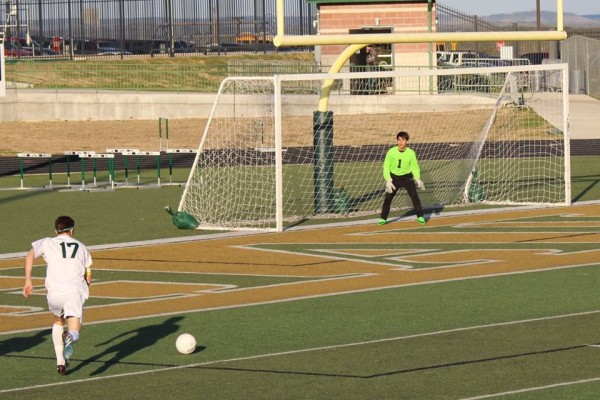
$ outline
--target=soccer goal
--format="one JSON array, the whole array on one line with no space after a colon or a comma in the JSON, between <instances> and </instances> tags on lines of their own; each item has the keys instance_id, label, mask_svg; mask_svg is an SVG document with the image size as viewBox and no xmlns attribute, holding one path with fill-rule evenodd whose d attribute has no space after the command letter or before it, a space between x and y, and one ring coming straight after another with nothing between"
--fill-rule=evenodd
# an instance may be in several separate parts
<instances>
[{"instance_id":1,"label":"soccer goal","mask_svg":"<svg viewBox=\"0 0 600 400\"><path fill-rule=\"evenodd\" d=\"M386 151L395 144L395 134L402 129L410 134L409 146L417 152L426 189L419 194L426 209L477 203L565 205L570 203L567 71L566 64L486 68L460 68L448 70L404 70L400 71L228 78L222 82L201 141L178 209L194 216L200 224L199 229L248 229L281 230L305 220L378 215L382 204L384 191L382 164ZM410 199L401 191L394 201L394 211L410 208ZM326 111L318 108L327 103Z\"/></svg>"}]
</instances>

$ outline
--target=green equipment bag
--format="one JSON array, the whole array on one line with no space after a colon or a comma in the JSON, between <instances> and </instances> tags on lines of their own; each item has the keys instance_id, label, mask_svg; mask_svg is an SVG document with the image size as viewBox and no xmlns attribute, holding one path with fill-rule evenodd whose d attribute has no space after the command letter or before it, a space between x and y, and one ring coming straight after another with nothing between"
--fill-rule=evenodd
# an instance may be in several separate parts
<instances>
[{"instance_id":1,"label":"green equipment bag","mask_svg":"<svg viewBox=\"0 0 600 400\"><path fill-rule=\"evenodd\" d=\"M334 194L333 199L333 207L335 213L348 214L350 210L350 202L351 200L349 192L348 192L343 185L339 187L334 189L333 194Z\"/></svg>"},{"instance_id":2,"label":"green equipment bag","mask_svg":"<svg viewBox=\"0 0 600 400\"><path fill-rule=\"evenodd\" d=\"M472 177L471 184L468 190L468 198L469 202L473 203L483 201L485 198L485 192L483 186L479 182L478 174L477 170L472 170Z\"/></svg>"},{"instance_id":3,"label":"green equipment bag","mask_svg":"<svg viewBox=\"0 0 600 400\"><path fill-rule=\"evenodd\" d=\"M182 211L176 212L171 209L170 206L166 206L165 209L172 217L172 221L175 226L180 229L194 229L198 228L199 224L197 220L191 215L187 213Z\"/></svg>"}]
</instances>

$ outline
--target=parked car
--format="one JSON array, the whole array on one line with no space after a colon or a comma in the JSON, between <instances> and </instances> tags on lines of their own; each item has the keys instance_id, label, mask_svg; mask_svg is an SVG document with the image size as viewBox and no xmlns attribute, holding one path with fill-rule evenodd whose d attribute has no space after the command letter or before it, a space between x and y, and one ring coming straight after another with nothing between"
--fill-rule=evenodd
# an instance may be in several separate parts
<instances>
[{"instance_id":1,"label":"parked car","mask_svg":"<svg viewBox=\"0 0 600 400\"><path fill-rule=\"evenodd\" d=\"M545 52L535 52L531 53L526 53L521 55L521 58L524 58L529 60L531 64L538 65L542 64L544 59L548 59L549 57L549 53Z\"/></svg>"},{"instance_id":2,"label":"parked car","mask_svg":"<svg viewBox=\"0 0 600 400\"><path fill-rule=\"evenodd\" d=\"M31 57L33 54L32 50L28 48L21 47L13 41L9 40L4 43L4 53L5 57Z\"/></svg>"},{"instance_id":3,"label":"parked car","mask_svg":"<svg viewBox=\"0 0 600 400\"><path fill-rule=\"evenodd\" d=\"M134 53L127 51L123 51L119 49L115 48L107 48L102 51L99 52L95 54L100 56L117 55L131 55Z\"/></svg>"},{"instance_id":4,"label":"parked car","mask_svg":"<svg viewBox=\"0 0 600 400\"><path fill-rule=\"evenodd\" d=\"M5 42L5 54L7 56L6 47L11 47L10 56L40 56L55 55L57 53L48 48L43 47L38 41L34 39L30 39L29 41L25 38L9 37ZM20 48L20 50L16 49Z\"/></svg>"},{"instance_id":5,"label":"parked car","mask_svg":"<svg viewBox=\"0 0 600 400\"><path fill-rule=\"evenodd\" d=\"M455 66L460 65L469 60L476 59L480 57L476 52L466 51L437 51L437 62L439 66Z\"/></svg>"},{"instance_id":6,"label":"parked car","mask_svg":"<svg viewBox=\"0 0 600 400\"><path fill-rule=\"evenodd\" d=\"M230 51L233 47L234 46L229 46L222 44L208 44L199 47L200 52L201 52L205 55L209 54L210 53L222 53L227 54L229 49Z\"/></svg>"},{"instance_id":7,"label":"parked car","mask_svg":"<svg viewBox=\"0 0 600 400\"><path fill-rule=\"evenodd\" d=\"M184 40L176 40L178 41L174 41L173 46L174 44L174 52L177 53L192 53L197 51L197 50Z\"/></svg>"}]
</instances>

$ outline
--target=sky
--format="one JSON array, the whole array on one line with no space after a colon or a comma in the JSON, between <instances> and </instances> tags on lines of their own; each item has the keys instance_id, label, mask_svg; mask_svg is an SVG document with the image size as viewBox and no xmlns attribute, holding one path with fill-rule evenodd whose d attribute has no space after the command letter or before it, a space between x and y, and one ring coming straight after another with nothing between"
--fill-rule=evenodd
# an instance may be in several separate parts
<instances>
[{"instance_id":1,"label":"sky","mask_svg":"<svg viewBox=\"0 0 600 400\"><path fill-rule=\"evenodd\" d=\"M437 2L451 8L481 16L486 16L495 14L519 12L522 11L536 11L537 0L437 0ZM568 13L572 13L580 15L596 14L600 14L600 0L563 0L564 11ZM540 7L542 11L556 11L557 0L540 0Z\"/></svg>"}]
</instances>

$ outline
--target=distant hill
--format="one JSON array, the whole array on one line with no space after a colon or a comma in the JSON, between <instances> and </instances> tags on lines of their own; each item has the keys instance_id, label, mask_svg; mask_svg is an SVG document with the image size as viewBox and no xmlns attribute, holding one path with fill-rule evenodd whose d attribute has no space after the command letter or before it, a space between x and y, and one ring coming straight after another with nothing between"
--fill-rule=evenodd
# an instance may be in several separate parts
<instances>
[{"instance_id":1,"label":"distant hill","mask_svg":"<svg viewBox=\"0 0 600 400\"><path fill-rule=\"evenodd\" d=\"M496 14L483 17L483 18L495 23L504 24L509 24L518 23L530 25L535 25L537 21L536 11L530 11L528 12L519 12L504 14ZM564 23L565 27L582 28L600 28L600 15L593 15L583 16L571 13L564 13ZM540 15L542 25L547 26L556 26L556 12L542 11Z\"/></svg>"}]
</instances>

